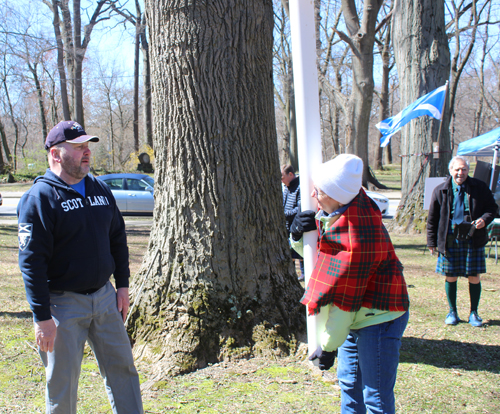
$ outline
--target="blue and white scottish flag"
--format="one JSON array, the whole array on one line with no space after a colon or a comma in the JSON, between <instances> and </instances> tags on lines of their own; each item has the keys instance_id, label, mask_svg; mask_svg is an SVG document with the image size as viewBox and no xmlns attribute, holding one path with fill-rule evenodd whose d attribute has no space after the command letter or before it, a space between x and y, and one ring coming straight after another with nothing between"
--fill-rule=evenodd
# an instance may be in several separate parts
<instances>
[{"instance_id":1,"label":"blue and white scottish flag","mask_svg":"<svg viewBox=\"0 0 500 414\"><path fill-rule=\"evenodd\" d=\"M381 147L385 147L389 142L391 137L412 119L425 115L431 116L437 119L441 120L443 107L446 95L447 84L446 84L421 97L396 115L379 122L376 126L383 135L380 140L381 142Z\"/></svg>"}]
</instances>

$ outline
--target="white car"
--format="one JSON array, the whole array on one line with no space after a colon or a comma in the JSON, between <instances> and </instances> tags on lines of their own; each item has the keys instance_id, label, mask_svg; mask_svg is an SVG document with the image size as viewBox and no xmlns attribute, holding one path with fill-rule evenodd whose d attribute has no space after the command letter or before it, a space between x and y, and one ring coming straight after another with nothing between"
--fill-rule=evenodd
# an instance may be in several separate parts
<instances>
[{"instance_id":1,"label":"white car","mask_svg":"<svg viewBox=\"0 0 500 414\"><path fill-rule=\"evenodd\" d=\"M365 190L366 194L376 203L379 208L381 212L382 216L387 215L389 210L389 199L385 196L379 193L374 192Z\"/></svg>"}]
</instances>

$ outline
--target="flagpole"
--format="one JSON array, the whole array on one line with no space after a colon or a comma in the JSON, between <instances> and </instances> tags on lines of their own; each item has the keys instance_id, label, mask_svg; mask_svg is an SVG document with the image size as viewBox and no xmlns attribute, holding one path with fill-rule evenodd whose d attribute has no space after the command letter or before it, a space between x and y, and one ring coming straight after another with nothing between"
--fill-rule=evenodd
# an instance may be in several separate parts
<instances>
[{"instance_id":1,"label":"flagpole","mask_svg":"<svg viewBox=\"0 0 500 414\"><path fill-rule=\"evenodd\" d=\"M317 210L316 200L311 195L313 188L311 173L313 168L322 163L321 133L318 83L314 10L313 1L295 0L290 0L289 4L293 59L293 70L297 132L301 195L301 210ZM308 355L312 355L320 343L320 336L324 329L327 317L327 311L323 307L318 315L307 316ZM317 232L308 232L303 235L304 251L305 282L307 287L317 256Z\"/></svg>"},{"instance_id":2,"label":"flagpole","mask_svg":"<svg viewBox=\"0 0 500 414\"><path fill-rule=\"evenodd\" d=\"M439 128L437 140L439 148L439 151L441 151L440 139L441 136L442 124L447 97L449 85L449 81L447 80L445 84L445 98L444 98L442 107L441 112L440 126Z\"/></svg>"}]
</instances>

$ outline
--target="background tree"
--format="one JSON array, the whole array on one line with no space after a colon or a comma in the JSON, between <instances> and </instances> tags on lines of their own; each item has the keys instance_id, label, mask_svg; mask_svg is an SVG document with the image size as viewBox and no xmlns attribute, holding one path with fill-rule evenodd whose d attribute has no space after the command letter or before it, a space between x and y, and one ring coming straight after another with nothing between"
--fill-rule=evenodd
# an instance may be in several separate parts
<instances>
[{"instance_id":1,"label":"background tree","mask_svg":"<svg viewBox=\"0 0 500 414\"><path fill-rule=\"evenodd\" d=\"M455 101L460 78L475 46L476 36L477 31L480 25L484 24L488 25L490 15L487 11L487 21L480 22L484 11L489 10L488 6L491 0L486 0L482 2L474 0L467 4L462 1L451 0L447 4L448 11L451 16L451 21L447 24L447 28L452 28L452 32L448 35L452 40L454 44L454 49L451 62L451 76L449 88L449 104L447 108L447 117L450 121L450 136L451 150L455 149L454 148ZM469 14L468 18L463 26L461 23L467 17L467 13ZM462 49L464 42L466 45L465 50ZM465 32L469 36L462 36Z\"/></svg>"},{"instance_id":2,"label":"background tree","mask_svg":"<svg viewBox=\"0 0 500 414\"><path fill-rule=\"evenodd\" d=\"M134 76L134 148L136 152L139 152L139 85L140 71L139 50L142 50L143 62L144 105L144 131L146 139L146 143L152 148L153 147L152 130L151 76L149 53L149 45L146 33L147 26L145 16L142 12L139 1L135 0L135 7L136 11L135 15L128 10L117 6L116 4L112 4L113 8L118 15L123 17L125 22L131 23L135 29Z\"/></svg>"},{"instance_id":3,"label":"background tree","mask_svg":"<svg viewBox=\"0 0 500 414\"><path fill-rule=\"evenodd\" d=\"M379 99L379 122L384 120L390 117L389 98L390 73L395 64L393 58L391 36L392 11L393 4L391 1L389 12L383 20L377 27L376 32L380 32L381 39L376 39L382 63L382 72ZM380 139L382 138L382 134L378 132L376 141L377 147L377 156L374 163L374 168L377 170L383 169L383 156L384 150L389 153L391 147L380 147Z\"/></svg>"},{"instance_id":4,"label":"background tree","mask_svg":"<svg viewBox=\"0 0 500 414\"><path fill-rule=\"evenodd\" d=\"M293 82L292 55L290 41L288 9L288 2L280 1L275 1L275 31L279 35L275 36L274 49L274 89L278 107L277 116L282 116L284 127L282 133L281 146L281 164L291 164L297 172L299 168L298 161L298 150L296 121Z\"/></svg>"},{"instance_id":5,"label":"background tree","mask_svg":"<svg viewBox=\"0 0 500 414\"><path fill-rule=\"evenodd\" d=\"M117 2L112 0L100 0L96 2L95 7L87 24L82 27L82 8L80 0L74 0L70 11L69 0L42 0L52 10L54 32L58 48L58 59L61 84L61 95L65 119L74 119L83 126L85 125L83 99L83 62L90 40L95 25L104 20L110 19L109 13L112 9L111 4ZM72 106L70 106L66 90L66 72L68 72L72 99Z\"/></svg>"},{"instance_id":6,"label":"background tree","mask_svg":"<svg viewBox=\"0 0 500 414\"><path fill-rule=\"evenodd\" d=\"M11 155L7 142L4 143L4 149L10 162L15 172L17 166L17 150L19 142L19 128L16 116L16 108L18 100L11 97L12 93L12 89L8 87L9 78L15 76L16 63L11 60L12 56L6 53L5 52L0 60L0 79L1 87L3 90L2 98L4 109L4 111L8 117L13 127L14 132L13 147L12 155Z\"/></svg>"},{"instance_id":7,"label":"background tree","mask_svg":"<svg viewBox=\"0 0 500 414\"><path fill-rule=\"evenodd\" d=\"M338 2L329 0L325 1L315 0L315 14L316 44L320 106L323 137L322 141L323 157L325 161L342 152L345 148L341 148L340 141L342 119L345 118L346 102L343 96L344 71L349 70L346 63L349 47L338 50L334 47L341 42L336 33L342 17L342 9Z\"/></svg>"},{"instance_id":8,"label":"background tree","mask_svg":"<svg viewBox=\"0 0 500 414\"><path fill-rule=\"evenodd\" d=\"M337 30L338 35L350 46L352 54L351 64L353 76L352 89L347 106L346 127L346 152L358 155L364 161L363 185L367 186L368 181L378 186L381 186L372 175L369 168L368 145L368 137L370 117L374 91L373 68L373 54L377 17L383 0L364 0L361 18L359 18L355 0L342 0L342 10L348 35Z\"/></svg>"},{"instance_id":9,"label":"background tree","mask_svg":"<svg viewBox=\"0 0 500 414\"><path fill-rule=\"evenodd\" d=\"M40 141L45 144L45 139L48 133L45 104L44 91L44 81L43 77L44 73L43 68L49 54L53 49L53 47L48 40L42 37L34 37L26 33L20 37L19 47L11 50L12 54L22 59L27 67L30 79L34 84L39 110L39 117L41 128Z\"/></svg>"},{"instance_id":10,"label":"background tree","mask_svg":"<svg viewBox=\"0 0 500 414\"><path fill-rule=\"evenodd\" d=\"M270 354L287 354L296 335L305 329L305 312L299 301L302 291L293 268L285 233L273 107L272 57L273 8L271 0L264 0L181 4L176 2L147 0L146 10L151 36L154 124L156 156L154 221L147 257L140 273L142 279L152 267L139 303L131 315L129 330L135 340L135 356L143 356L154 362L158 376L192 370L233 355Z\"/></svg>"}]
</instances>

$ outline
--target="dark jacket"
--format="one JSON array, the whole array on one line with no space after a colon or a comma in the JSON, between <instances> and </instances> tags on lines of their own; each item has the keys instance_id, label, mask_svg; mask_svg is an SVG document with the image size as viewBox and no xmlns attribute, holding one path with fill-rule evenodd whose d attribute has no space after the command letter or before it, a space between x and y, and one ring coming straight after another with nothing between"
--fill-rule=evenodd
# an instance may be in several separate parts
<instances>
[{"instance_id":1,"label":"dark jacket","mask_svg":"<svg viewBox=\"0 0 500 414\"><path fill-rule=\"evenodd\" d=\"M286 220L286 225L288 233L290 232L290 227L292 222L296 215L300 210L301 197L300 194L300 183L298 175L290 182L289 186L283 186L283 203Z\"/></svg>"},{"instance_id":2,"label":"dark jacket","mask_svg":"<svg viewBox=\"0 0 500 414\"><path fill-rule=\"evenodd\" d=\"M452 177L449 177L445 182L434 189L431 199L427 224L427 247L436 247L440 253L446 254L446 240L450 223L450 216L453 200ZM483 181L469 177L464 182L466 195L468 199L471 219L473 221L482 218L487 225L483 228L475 231L472 238L473 247L478 248L484 246L488 241L488 236L486 227L492 222L496 214L497 206L492 194L488 186Z\"/></svg>"},{"instance_id":3,"label":"dark jacket","mask_svg":"<svg viewBox=\"0 0 500 414\"><path fill-rule=\"evenodd\" d=\"M124 222L111 192L105 183L90 176L85 177L85 198L48 169L45 175L36 179L33 186L22 197L17 208L19 233L19 265L24 279L28 302L34 314L35 322L51 319L49 290L56 290L80 292L103 287L114 273L116 288L127 287L129 277L128 250Z\"/></svg>"}]
</instances>

